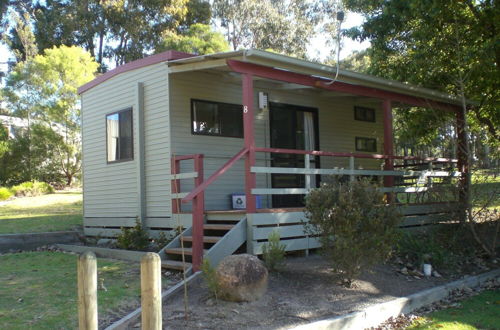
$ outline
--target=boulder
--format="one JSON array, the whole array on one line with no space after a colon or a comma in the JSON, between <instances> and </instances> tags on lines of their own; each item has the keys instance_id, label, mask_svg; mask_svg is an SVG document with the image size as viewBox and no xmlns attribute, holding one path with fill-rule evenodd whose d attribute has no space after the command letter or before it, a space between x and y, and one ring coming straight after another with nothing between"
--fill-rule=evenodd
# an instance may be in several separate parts
<instances>
[{"instance_id":1,"label":"boulder","mask_svg":"<svg viewBox=\"0 0 500 330\"><path fill-rule=\"evenodd\" d=\"M221 299L238 302L247 301L254 301L259 299L266 292L268 281L268 271L262 262L255 256L247 254L241 254L239 255L232 255L224 258L219 264L216 269L216 278L219 285L219 295Z\"/></svg>"}]
</instances>

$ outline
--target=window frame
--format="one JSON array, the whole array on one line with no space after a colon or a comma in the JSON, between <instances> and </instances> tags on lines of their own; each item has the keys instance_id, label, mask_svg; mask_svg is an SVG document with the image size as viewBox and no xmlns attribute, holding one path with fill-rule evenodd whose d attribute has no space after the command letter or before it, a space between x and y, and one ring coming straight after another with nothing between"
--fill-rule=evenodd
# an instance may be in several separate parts
<instances>
[{"instance_id":1,"label":"window frame","mask_svg":"<svg viewBox=\"0 0 500 330\"><path fill-rule=\"evenodd\" d=\"M356 151L367 152L377 152L377 140L376 138L364 137L355 137L355 149ZM368 141L370 140L374 141L375 150L358 149L358 141L360 140L364 140Z\"/></svg>"},{"instance_id":2,"label":"window frame","mask_svg":"<svg viewBox=\"0 0 500 330\"><path fill-rule=\"evenodd\" d=\"M224 102L213 101L209 100L197 99L191 99L191 134L194 135L208 136L219 137L232 138L243 139L244 137L244 133L242 130L241 135L242 136L233 136L229 135L212 133L200 132L195 132L194 125L194 120L195 102L199 102L225 105L234 106L240 107L241 111L242 121L242 129L244 129L243 118L243 107L241 104L237 104Z\"/></svg>"},{"instance_id":3,"label":"window frame","mask_svg":"<svg viewBox=\"0 0 500 330\"><path fill-rule=\"evenodd\" d=\"M361 106L354 106L354 119L358 121L371 122L375 123L376 121L376 112L374 108L372 108ZM366 119L359 116L358 110L369 111L373 113L373 120Z\"/></svg>"},{"instance_id":4,"label":"window frame","mask_svg":"<svg viewBox=\"0 0 500 330\"><path fill-rule=\"evenodd\" d=\"M134 160L134 128L133 111L133 107L127 107L127 108L105 114L105 127L106 147L106 151L105 155L106 159L106 163L109 164L120 163ZM113 115L122 113L128 111L132 112L131 113L131 128L132 132L131 137L131 157L127 158L114 160L110 161L108 159L108 129L107 120L108 116L112 116Z\"/></svg>"}]
</instances>

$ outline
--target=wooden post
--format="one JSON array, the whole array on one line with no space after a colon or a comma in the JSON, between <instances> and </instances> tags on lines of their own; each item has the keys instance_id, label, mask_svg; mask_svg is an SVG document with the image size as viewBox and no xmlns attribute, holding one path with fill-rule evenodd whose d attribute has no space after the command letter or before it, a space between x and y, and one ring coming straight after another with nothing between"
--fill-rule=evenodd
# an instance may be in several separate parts
<instances>
[{"instance_id":1,"label":"wooden post","mask_svg":"<svg viewBox=\"0 0 500 330\"><path fill-rule=\"evenodd\" d=\"M192 234L193 238L192 245L192 257L193 271L196 272L200 270L202 262L203 256L204 214L204 192L200 192L193 200L192 206L193 208L193 221ZM203 155L197 154L194 159L194 168L198 175L195 179L195 187L197 187L203 183L204 179L203 159Z\"/></svg>"},{"instance_id":2,"label":"wooden post","mask_svg":"<svg viewBox=\"0 0 500 330\"><path fill-rule=\"evenodd\" d=\"M310 174L306 174L305 177L305 188L309 191L311 188L311 176ZM310 165L310 156L309 154L305 154L304 156L305 164L305 169L307 169L307 170L311 168Z\"/></svg>"},{"instance_id":3,"label":"wooden post","mask_svg":"<svg viewBox=\"0 0 500 330\"><path fill-rule=\"evenodd\" d=\"M355 179L355 177L353 173L355 169L355 164L354 162L355 160L353 156L350 156L349 159L349 168L351 172L349 178L352 183Z\"/></svg>"},{"instance_id":4,"label":"wooden post","mask_svg":"<svg viewBox=\"0 0 500 330\"><path fill-rule=\"evenodd\" d=\"M393 159L392 157L394 153L393 146L393 121L391 101L390 99L383 99L383 115L384 137L384 155L389 156L385 160L384 166L384 170L388 171L392 171L394 168ZM394 187L394 176L384 176L384 187ZM387 197L387 201L391 202L393 198L393 194L388 192Z\"/></svg>"},{"instance_id":5,"label":"wooden post","mask_svg":"<svg viewBox=\"0 0 500 330\"><path fill-rule=\"evenodd\" d=\"M174 155L171 160L171 174L176 175L174 174L179 174L180 168L180 161L176 159ZM171 189L172 195L180 192L180 180L178 179L172 179L171 182ZM181 211L179 206L180 206L177 199L172 198L171 200L172 204L172 212L173 214L180 213Z\"/></svg>"},{"instance_id":6,"label":"wooden post","mask_svg":"<svg viewBox=\"0 0 500 330\"><path fill-rule=\"evenodd\" d=\"M79 255L77 263L78 285L78 303L79 325L79 330L98 330L97 290L97 262L95 254L93 252L87 251L80 255Z\"/></svg>"},{"instance_id":7,"label":"wooden post","mask_svg":"<svg viewBox=\"0 0 500 330\"><path fill-rule=\"evenodd\" d=\"M162 330L162 307L161 284L161 261L160 256L156 253L149 252L141 258L141 306L142 310L141 329L146 330Z\"/></svg>"},{"instance_id":8,"label":"wooden post","mask_svg":"<svg viewBox=\"0 0 500 330\"><path fill-rule=\"evenodd\" d=\"M255 165L255 150L254 127L254 109L253 104L254 100L253 89L253 75L247 73L242 75L243 103L244 134L244 141L245 147L249 150L245 162L245 185L246 207L247 213L255 213L256 209L256 201L255 197L252 193L252 189L256 187L256 174L251 172L251 167Z\"/></svg>"},{"instance_id":9,"label":"wooden post","mask_svg":"<svg viewBox=\"0 0 500 330\"><path fill-rule=\"evenodd\" d=\"M432 174L434 168L433 166L433 162L431 161L429 161L428 168L429 174L428 172L427 180L427 184L428 188L431 188L432 186L433 181L432 176L429 175Z\"/></svg>"},{"instance_id":10,"label":"wooden post","mask_svg":"<svg viewBox=\"0 0 500 330\"><path fill-rule=\"evenodd\" d=\"M466 134L466 119L464 111L460 108L456 113L456 127L458 143L457 144L457 164L458 170L461 174L459 180L459 204L461 208L459 217L461 221L466 221L466 212L469 206L469 158L469 149L467 143L468 140Z\"/></svg>"}]
</instances>

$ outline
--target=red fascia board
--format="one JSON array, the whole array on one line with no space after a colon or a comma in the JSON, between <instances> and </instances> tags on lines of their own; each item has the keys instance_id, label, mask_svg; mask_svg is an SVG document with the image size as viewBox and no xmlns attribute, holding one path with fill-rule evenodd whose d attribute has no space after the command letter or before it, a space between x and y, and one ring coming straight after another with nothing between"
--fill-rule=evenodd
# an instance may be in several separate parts
<instances>
[{"instance_id":1,"label":"red fascia board","mask_svg":"<svg viewBox=\"0 0 500 330\"><path fill-rule=\"evenodd\" d=\"M173 50L169 50L164 52L133 61L117 67L97 77L93 80L83 85L78 88L78 94L81 94L88 90L117 75L122 73L140 68L159 63L174 60L196 56L197 55L177 51Z\"/></svg>"},{"instance_id":2,"label":"red fascia board","mask_svg":"<svg viewBox=\"0 0 500 330\"><path fill-rule=\"evenodd\" d=\"M356 95L381 99L387 99L413 106L432 108L448 111L456 112L461 108L457 105L443 102L435 101L423 98L384 90L370 87L355 85L337 81L329 85L327 79L293 72L275 68L234 60L227 60L227 64L232 71L244 74L252 74L264 78L302 85L320 88L327 90L347 93Z\"/></svg>"}]
</instances>

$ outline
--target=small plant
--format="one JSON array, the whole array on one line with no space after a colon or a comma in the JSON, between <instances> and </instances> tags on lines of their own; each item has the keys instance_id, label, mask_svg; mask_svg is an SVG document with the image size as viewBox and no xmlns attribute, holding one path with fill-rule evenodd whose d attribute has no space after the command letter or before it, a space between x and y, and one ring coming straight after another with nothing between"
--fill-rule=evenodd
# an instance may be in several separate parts
<instances>
[{"instance_id":1,"label":"small plant","mask_svg":"<svg viewBox=\"0 0 500 330\"><path fill-rule=\"evenodd\" d=\"M310 192L306 199L306 217L310 220L305 225L305 232L312 236L319 236L323 252L330 261L335 271L337 271L346 285L351 286L353 279L359 275L363 269L367 269L387 259L399 237L399 224L402 218L394 205L387 205L383 203L384 196L375 185L366 180L362 180L342 183L337 181L326 183L321 187Z\"/></svg>"},{"instance_id":2,"label":"small plant","mask_svg":"<svg viewBox=\"0 0 500 330\"><path fill-rule=\"evenodd\" d=\"M122 227L120 233L117 238L117 247L123 249L130 250L145 251L149 250L150 245L149 236L146 230L143 228L139 219L137 219L134 227L130 228Z\"/></svg>"},{"instance_id":3,"label":"small plant","mask_svg":"<svg viewBox=\"0 0 500 330\"><path fill-rule=\"evenodd\" d=\"M204 258L203 261L201 268L203 277L207 285L207 287L211 295L217 300L220 289L219 282L217 281L216 272L215 268L211 266L210 262L208 258Z\"/></svg>"},{"instance_id":4,"label":"small plant","mask_svg":"<svg viewBox=\"0 0 500 330\"><path fill-rule=\"evenodd\" d=\"M285 253L286 245L280 242L280 234L276 231L272 231L268 236L268 240L269 242L263 245L263 259L265 264L269 271L277 271L283 268L285 258Z\"/></svg>"},{"instance_id":5,"label":"small plant","mask_svg":"<svg viewBox=\"0 0 500 330\"><path fill-rule=\"evenodd\" d=\"M0 201L6 200L13 196L13 194L9 189L4 187L0 187Z\"/></svg>"}]
</instances>

